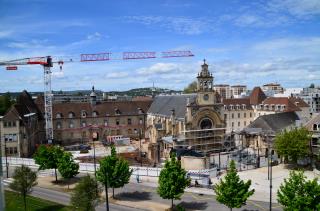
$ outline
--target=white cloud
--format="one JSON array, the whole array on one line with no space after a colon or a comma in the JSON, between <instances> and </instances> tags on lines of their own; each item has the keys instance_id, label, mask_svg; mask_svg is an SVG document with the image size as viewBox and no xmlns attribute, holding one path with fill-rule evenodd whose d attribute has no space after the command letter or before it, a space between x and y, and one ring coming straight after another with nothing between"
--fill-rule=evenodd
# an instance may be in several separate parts
<instances>
[{"instance_id":1,"label":"white cloud","mask_svg":"<svg viewBox=\"0 0 320 211\"><path fill-rule=\"evenodd\" d=\"M107 74L104 76L108 79L118 79L122 80L130 75L126 72L112 72Z\"/></svg>"},{"instance_id":2,"label":"white cloud","mask_svg":"<svg viewBox=\"0 0 320 211\"><path fill-rule=\"evenodd\" d=\"M4 31L0 31L0 40L2 38L6 38L10 37L13 33L12 31L6 30L2 30Z\"/></svg>"},{"instance_id":3,"label":"white cloud","mask_svg":"<svg viewBox=\"0 0 320 211\"><path fill-rule=\"evenodd\" d=\"M180 34L195 35L201 34L208 31L210 31L214 28L212 26L213 22L206 18L198 18L182 17L184 16L179 17L175 17L153 16L127 16L123 18L125 19L123 20L134 23L139 23L145 25L159 26L167 29L167 30L176 32Z\"/></svg>"},{"instance_id":4,"label":"white cloud","mask_svg":"<svg viewBox=\"0 0 320 211\"><path fill-rule=\"evenodd\" d=\"M299 18L312 17L310 16L320 15L320 1L318 0L274 0L268 3L268 9L272 11L281 12L285 11L291 14L291 15L296 16Z\"/></svg>"},{"instance_id":5,"label":"white cloud","mask_svg":"<svg viewBox=\"0 0 320 211\"><path fill-rule=\"evenodd\" d=\"M102 36L99 32L94 32L96 33L91 34L90 33L87 37L88 40L100 40Z\"/></svg>"}]
</instances>

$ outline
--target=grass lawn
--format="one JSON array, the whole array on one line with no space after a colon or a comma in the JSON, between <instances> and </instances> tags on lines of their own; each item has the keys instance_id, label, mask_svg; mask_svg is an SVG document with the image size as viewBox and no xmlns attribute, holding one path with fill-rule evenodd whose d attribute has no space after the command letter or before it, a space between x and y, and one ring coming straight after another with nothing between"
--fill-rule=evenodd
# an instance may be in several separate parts
<instances>
[{"instance_id":1,"label":"grass lawn","mask_svg":"<svg viewBox=\"0 0 320 211\"><path fill-rule=\"evenodd\" d=\"M27 196L27 210L30 211L70 211L73 210L69 207L49 201L34 197L30 196ZM6 211L18 211L22 210L23 211L24 209L23 197L16 193L11 191L5 191Z\"/></svg>"}]
</instances>

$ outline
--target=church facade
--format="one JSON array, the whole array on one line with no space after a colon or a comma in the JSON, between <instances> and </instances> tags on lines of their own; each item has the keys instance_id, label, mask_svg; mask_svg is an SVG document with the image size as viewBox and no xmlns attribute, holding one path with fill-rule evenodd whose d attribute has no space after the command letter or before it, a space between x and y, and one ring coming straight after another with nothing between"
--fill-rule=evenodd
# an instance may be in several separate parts
<instances>
[{"instance_id":1,"label":"church facade","mask_svg":"<svg viewBox=\"0 0 320 211\"><path fill-rule=\"evenodd\" d=\"M225 134L226 130L225 126L225 122L223 118L223 106L220 95L213 89L214 78L208 69L208 65L204 62L197 77L197 92L193 94L162 96L156 96L148 111L147 122L147 132L150 142L148 157L156 162L160 162L161 158L168 157L171 149L191 149L196 152L198 152L205 156L214 153L230 150L234 145Z\"/></svg>"}]
</instances>

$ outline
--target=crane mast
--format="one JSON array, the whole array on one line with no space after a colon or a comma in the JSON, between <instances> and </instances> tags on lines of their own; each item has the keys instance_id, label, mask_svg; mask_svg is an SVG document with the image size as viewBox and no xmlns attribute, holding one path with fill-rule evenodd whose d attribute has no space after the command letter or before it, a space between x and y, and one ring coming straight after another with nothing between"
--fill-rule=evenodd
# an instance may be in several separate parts
<instances>
[{"instance_id":1,"label":"crane mast","mask_svg":"<svg viewBox=\"0 0 320 211\"><path fill-rule=\"evenodd\" d=\"M46 135L46 139L48 142L48 144L52 144L53 140L53 128L52 111L52 107L53 101L52 103L53 98L51 82L52 70L51 72L52 63L52 59L53 58L49 57L47 59L47 64L43 65L44 69L44 96L45 116L44 114L45 121Z\"/></svg>"}]
</instances>

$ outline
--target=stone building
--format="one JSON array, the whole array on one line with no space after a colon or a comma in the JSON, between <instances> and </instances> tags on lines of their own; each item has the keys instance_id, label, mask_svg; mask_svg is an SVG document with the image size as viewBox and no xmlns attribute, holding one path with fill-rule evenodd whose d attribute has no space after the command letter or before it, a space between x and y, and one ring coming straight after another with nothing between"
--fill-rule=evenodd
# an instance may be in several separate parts
<instances>
[{"instance_id":1,"label":"stone building","mask_svg":"<svg viewBox=\"0 0 320 211\"><path fill-rule=\"evenodd\" d=\"M146 117L146 113L153 100L133 101L113 101L97 102L96 95L93 87L92 93L90 95L90 102L58 103L53 104L53 119L54 141L57 143L64 145L69 145L79 143L88 143L91 139L93 131L97 133L99 141L106 141L108 136L112 136L121 135L125 137L134 138L144 137ZM40 107L43 107L40 102Z\"/></svg>"},{"instance_id":2,"label":"stone building","mask_svg":"<svg viewBox=\"0 0 320 211\"><path fill-rule=\"evenodd\" d=\"M159 162L161 158L168 157L171 149L187 148L192 149L205 155L216 152L227 150L233 146L231 142L225 140L225 122L222 115L223 106L220 95L213 89L213 77L208 68L208 65L204 62L197 77L197 93L185 95L156 96L148 111L148 118L147 122L148 128L148 135L150 140L149 153L149 158Z\"/></svg>"},{"instance_id":3,"label":"stone building","mask_svg":"<svg viewBox=\"0 0 320 211\"><path fill-rule=\"evenodd\" d=\"M43 116L41 112L36 105L27 91L23 91L18 97L16 102L0 120L1 147L2 153L3 156L26 157L30 157L34 152L37 144L45 143L45 139L44 120Z\"/></svg>"}]
</instances>

